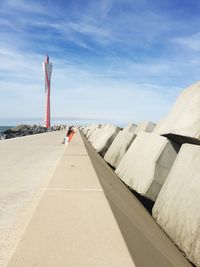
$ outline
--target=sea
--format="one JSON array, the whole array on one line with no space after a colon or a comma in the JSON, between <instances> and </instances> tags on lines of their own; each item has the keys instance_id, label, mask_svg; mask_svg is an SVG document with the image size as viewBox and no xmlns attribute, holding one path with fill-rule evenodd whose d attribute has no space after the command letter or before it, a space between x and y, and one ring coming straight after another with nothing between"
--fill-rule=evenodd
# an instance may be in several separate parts
<instances>
[{"instance_id":1,"label":"sea","mask_svg":"<svg viewBox=\"0 0 200 267\"><path fill-rule=\"evenodd\" d=\"M14 126L0 126L0 133L1 133L13 127Z\"/></svg>"}]
</instances>

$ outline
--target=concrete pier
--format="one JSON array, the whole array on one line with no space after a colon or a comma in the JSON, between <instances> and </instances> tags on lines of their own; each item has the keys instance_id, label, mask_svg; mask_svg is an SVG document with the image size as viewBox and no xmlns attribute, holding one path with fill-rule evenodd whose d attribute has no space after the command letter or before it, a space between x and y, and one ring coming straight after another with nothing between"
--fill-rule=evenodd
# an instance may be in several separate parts
<instances>
[{"instance_id":1,"label":"concrete pier","mask_svg":"<svg viewBox=\"0 0 200 267\"><path fill-rule=\"evenodd\" d=\"M60 160L65 148L61 143L63 139L65 131L57 131L48 133L10 139L0 141L0 266L2 267L6 266L6 264L25 228L43 192L43 188L47 185L57 165Z\"/></svg>"},{"instance_id":2,"label":"concrete pier","mask_svg":"<svg viewBox=\"0 0 200 267\"><path fill-rule=\"evenodd\" d=\"M119 267L123 266L150 267L171 267L187 267L191 266L190 264L162 231L142 205L130 192L122 182L117 177L111 169L92 147L82 135L76 133L71 142L66 148L60 161L47 186L44 188L42 197L8 265L14 267L36 266L41 267L53 266L62 267L66 266L75 267Z\"/></svg>"}]
</instances>

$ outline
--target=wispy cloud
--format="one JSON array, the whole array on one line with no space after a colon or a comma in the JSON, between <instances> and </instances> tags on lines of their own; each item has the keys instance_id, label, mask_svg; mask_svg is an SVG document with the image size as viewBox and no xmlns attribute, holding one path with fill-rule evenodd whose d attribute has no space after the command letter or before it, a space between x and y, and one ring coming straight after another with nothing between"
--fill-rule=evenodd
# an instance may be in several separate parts
<instances>
[{"instance_id":1,"label":"wispy cloud","mask_svg":"<svg viewBox=\"0 0 200 267\"><path fill-rule=\"evenodd\" d=\"M183 46L184 47L189 50L191 50L200 51L200 32L197 32L197 33L187 36L187 35L183 37L174 38L173 41L173 42Z\"/></svg>"},{"instance_id":2,"label":"wispy cloud","mask_svg":"<svg viewBox=\"0 0 200 267\"><path fill-rule=\"evenodd\" d=\"M27 12L33 14L33 13L40 14L47 14L48 11L46 7L38 2L34 1L16 0L8 0L6 1L2 1L1 7L3 8L3 11L9 12L18 11Z\"/></svg>"},{"instance_id":3,"label":"wispy cloud","mask_svg":"<svg viewBox=\"0 0 200 267\"><path fill-rule=\"evenodd\" d=\"M198 30L198 17L190 20L187 25L181 28L183 20L174 10L163 9L160 2L156 1L137 0L67 1L39 1L9 0L0 2L0 95L0 117L42 117L44 105L43 77L41 63L45 54L49 53L53 63L52 96L52 108L53 116L62 117L107 118L111 120L117 118L122 121L137 121L145 119L157 120L165 114L182 88L197 80L199 76L198 70L200 66L199 59L199 50L200 34Z\"/></svg>"}]
</instances>

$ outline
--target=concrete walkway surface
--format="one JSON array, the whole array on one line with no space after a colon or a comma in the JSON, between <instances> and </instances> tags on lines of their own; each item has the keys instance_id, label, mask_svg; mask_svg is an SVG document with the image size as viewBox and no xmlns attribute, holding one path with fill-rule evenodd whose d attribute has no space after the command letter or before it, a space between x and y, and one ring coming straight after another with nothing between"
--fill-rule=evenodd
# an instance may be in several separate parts
<instances>
[{"instance_id":1,"label":"concrete walkway surface","mask_svg":"<svg viewBox=\"0 0 200 267\"><path fill-rule=\"evenodd\" d=\"M143 207L135 198L85 139L77 132L71 142L66 148L60 161L49 183L46 187L39 203L8 265L10 267L25 267L29 266L46 267L125 267L154 267L158 266L167 267L182 267L191 266L188 262L160 229L159 227Z\"/></svg>"},{"instance_id":2,"label":"concrete walkway surface","mask_svg":"<svg viewBox=\"0 0 200 267\"><path fill-rule=\"evenodd\" d=\"M38 203L40 197L55 169L64 151L65 146L61 144L64 136L64 131L60 131L54 132L21 137L0 141L0 266L4 267L13 251L27 224L29 219L32 215L34 209Z\"/></svg>"}]
</instances>

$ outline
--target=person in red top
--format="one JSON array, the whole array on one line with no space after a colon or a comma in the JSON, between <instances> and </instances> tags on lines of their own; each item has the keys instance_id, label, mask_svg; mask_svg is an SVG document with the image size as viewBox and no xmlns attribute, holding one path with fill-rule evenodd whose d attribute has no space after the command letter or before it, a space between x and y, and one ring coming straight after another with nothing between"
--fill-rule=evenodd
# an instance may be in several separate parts
<instances>
[{"instance_id":1,"label":"person in red top","mask_svg":"<svg viewBox=\"0 0 200 267\"><path fill-rule=\"evenodd\" d=\"M68 137L68 142L70 142L75 132L73 128L73 126L69 126L66 136Z\"/></svg>"}]
</instances>

